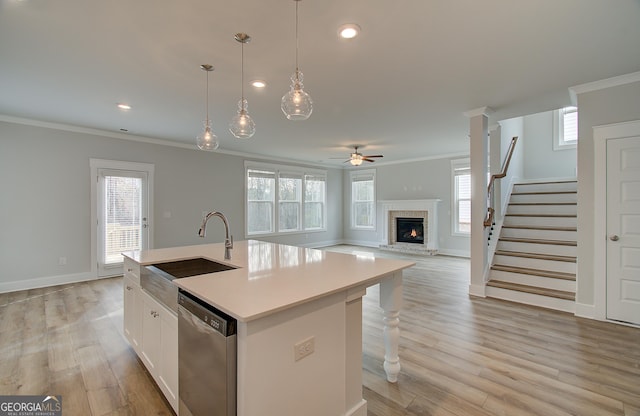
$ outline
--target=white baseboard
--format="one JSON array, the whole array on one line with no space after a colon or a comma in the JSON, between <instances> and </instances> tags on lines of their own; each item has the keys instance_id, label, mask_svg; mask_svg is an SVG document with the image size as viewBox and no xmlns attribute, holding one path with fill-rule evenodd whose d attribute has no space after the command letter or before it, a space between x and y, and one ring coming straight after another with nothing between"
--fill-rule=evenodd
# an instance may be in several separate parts
<instances>
[{"instance_id":1,"label":"white baseboard","mask_svg":"<svg viewBox=\"0 0 640 416\"><path fill-rule=\"evenodd\" d=\"M375 241L359 240L351 240L347 239L342 241L341 244L345 244L361 246L366 247L378 248L379 246L379 242Z\"/></svg>"},{"instance_id":2,"label":"white baseboard","mask_svg":"<svg viewBox=\"0 0 640 416\"><path fill-rule=\"evenodd\" d=\"M0 293L12 292L16 291L40 288L65 284L81 282L96 279L96 276L90 272L62 275L37 278L0 283Z\"/></svg>"},{"instance_id":3,"label":"white baseboard","mask_svg":"<svg viewBox=\"0 0 640 416\"><path fill-rule=\"evenodd\" d=\"M302 244L299 245L306 248L318 248L336 245L343 244L342 240L329 240L327 241L317 242Z\"/></svg>"},{"instance_id":4,"label":"white baseboard","mask_svg":"<svg viewBox=\"0 0 640 416\"><path fill-rule=\"evenodd\" d=\"M470 251L466 250L446 249L439 249L437 254L440 255L459 257L466 258L470 258Z\"/></svg>"},{"instance_id":5,"label":"white baseboard","mask_svg":"<svg viewBox=\"0 0 640 416\"><path fill-rule=\"evenodd\" d=\"M487 286L483 285L471 285L470 283L469 288L469 295L473 296L482 297L486 297L485 291Z\"/></svg>"},{"instance_id":6,"label":"white baseboard","mask_svg":"<svg viewBox=\"0 0 640 416\"><path fill-rule=\"evenodd\" d=\"M595 305L585 304L580 303L576 302L575 305L575 314L576 316L590 319L594 319L597 320L596 314L595 311Z\"/></svg>"}]
</instances>

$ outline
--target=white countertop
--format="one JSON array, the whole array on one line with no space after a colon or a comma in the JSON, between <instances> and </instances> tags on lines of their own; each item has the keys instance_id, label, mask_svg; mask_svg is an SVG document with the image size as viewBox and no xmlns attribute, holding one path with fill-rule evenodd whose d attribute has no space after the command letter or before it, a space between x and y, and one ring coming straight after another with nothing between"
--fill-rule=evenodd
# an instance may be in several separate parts
<instances>
[{"instance_id":1,"label":"white countertop","mask_svg":"<svg viewBox=\"0 0 640 416\"><path fill-rule=\"evenodd\" d=\"M202 257L239 268L232 270L178 279L172 282L242 322L247 322L324 296L353 288L376 284L385 276L409 267L415 264L407 261L346 254L252 240L234 242L230 260L224 260L224 244L220 243L128 252L122 254L144 266L156 263Z\"/></svg>"}]
</instances>

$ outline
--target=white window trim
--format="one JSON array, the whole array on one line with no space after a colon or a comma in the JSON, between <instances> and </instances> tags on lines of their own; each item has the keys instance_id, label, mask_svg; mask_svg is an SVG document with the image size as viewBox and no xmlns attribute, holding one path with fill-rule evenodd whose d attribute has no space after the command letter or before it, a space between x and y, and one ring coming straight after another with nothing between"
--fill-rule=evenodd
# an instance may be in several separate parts
<instances>
[{"instance_id":1,"label":"white window trim","mask_svg":"<svg viewBox=\"0 0 640 416\"><path fill-rule=\"evenodd\" d=\"M452 159L451 162L450 177L451 175L451 187L450 185L451 193L451 235L454 236L469 237L470 233L458 231L457 223L458 213L457 195L456 184L456 170L462 168L470 168L470 158L466 158L464 159Z\"/></svg>"},{"instance_id":2,"label":"white window trim","mask_svg":"<svg viewBox=\"0 0 640 416\"><path fill-rule=\"evenodd\" d=\"M245 238L258 237L264 237L311 233L322 232L327 232L327 215L328 193L327 188L328 184L327 171L325 170L285 165L272 164L245 160L244 165L244 170L245 180L244 184ZM247 183L248 179L247 175L249 169L258 170L262 170L275 172L276 179L274 209L272 214L273 228L274 232L259 232L249 233L248 228L248 209L247 200L248 194ZM296 230L278 231L279 227L279 208L280 202L278 198L279 188L278 178L280 174L292 174L301 175L302 179L300 225L300 229ZM323 206L323 226L319 228L304 229L304 225L305 221L304 214L305 175L324 177L325 181L325 198Z\"/></svg>"},{"instance_id":3,"label":"white window trim","mask_svg":"<svg viewBox=\"0 0 640 416\"><path fill-rule=\"evenodd\" d=\"M577 148L577 140L573 141L564 141L564 119L563 115L565 108L561 108L553 111L553 139L552 137L553 149L555 151L562 150L573 149ZM576 108L576 112L578 111Z\"/></svg>"},{"instance_id":4,"label":"white window trim","mask_svg":"<svg viewBox=\"0 0 640 416\"><path fill-rule=\"evenodd\" d=\"M377 228L377 215L376 211L377 199L377 192L376 169L350 170L350 179L349 183L350 187L349 191L350 193L350 227L352 230L369 231L375 231ZM355 225L355 216L353 200L353 179L362 176L372 176L374 185L373 188L373 197L372 216L374 219L372 226L359 226Z\"/></svg>"}]
</instances>

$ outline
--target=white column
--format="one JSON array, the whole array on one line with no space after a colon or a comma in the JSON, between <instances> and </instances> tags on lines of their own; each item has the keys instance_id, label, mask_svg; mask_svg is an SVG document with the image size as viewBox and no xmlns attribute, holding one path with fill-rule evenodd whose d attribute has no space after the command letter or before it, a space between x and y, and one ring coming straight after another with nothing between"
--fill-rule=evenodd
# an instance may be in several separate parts
<instances>
[{"instance_id":1,"label":"white column","mask_svg":"<svg viewBox=\"0 0 640 416\"><path fill-rule=\"evenodd\" d=\"M380 305L384 312L383 318L384 324L383 335L385 347L384 365L383 366L387 376L387 380L393 383L397 382L398 377L401 367L398 352L398 348L400 332L399 327L399 315L402 304L402 270L383 279L380 284Z\"/></svg>"},{"instance_id":2,"label":"white column","mask_svg":"<svg viewBox=\"0 0 640 416\"><path fill-rule=\"evenodd\" d=\"M487 255L487 241L483 223L487 210L487 183L488 161L488 116L491 111L487 106L464 113L470 120L470 154L471 176L471 260L469 294L485 297L485 276L488 264Z\"/></svg>"}]
</instances>

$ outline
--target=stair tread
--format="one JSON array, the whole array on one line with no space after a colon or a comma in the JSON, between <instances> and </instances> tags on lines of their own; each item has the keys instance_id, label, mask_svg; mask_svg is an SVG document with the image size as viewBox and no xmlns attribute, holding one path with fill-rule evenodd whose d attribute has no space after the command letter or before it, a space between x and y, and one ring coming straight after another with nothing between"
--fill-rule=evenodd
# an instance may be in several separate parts
<instances>
[{"instance_id":1,"label":"stair tread","mask_svg":"<svg viewBox=\"0 0 640 416\"><path fill-rule=\"evenodd\" d=\"M529 225L503 225L502 229L506 228L515 229L532 229L536 230L555 231L577 231L577 227L565 227L551 226Z\"/></svg>"},{"instance_id":2,"label":"stair tread","mask_svg":"<svg viewBox=\"0 0 640 416\"><path fill-rule=\"evenodd\" d=\"M576 280L576 275L573 273L553 271L514 266L499 264L494 264L491 266L491 270L503 271L507 272L523 274L545 277L566 280Z\"/></svg>"},{"instance_id":3,"label":"stair tread","mask_svg":"<svg viewBox=\"0 0 640 416\"><path fill-rule=\"evenodd\" d=\"M577 202L511 202L507 205L512 206L548 206L563 205L561 206L570 205L577 205Z\"/></svg>"},{"instance_id":4,"label":"stair tread","mask_svg":"<svg viewBox=\"0 0 640 416\"><path fill-rule=\"evenodd\" d=\"M511 195L554 195L559 194L557 195L566 194L577 194L577 190L562 190L554 191L548 190L550 191L533 191L519 192L521 191L512 192Z\"/></svg>"},{"instance_id":5,"label":"stair tread","mask_svg":"<svg viewBox=\"0 0 640 416\"><path fill-rule=\"evenodd\" d=\"M506 237L500 237L499 241L508 242L522 243L537 244L556 245L569 246L577 246L577 241L561 240L537 239L526 238Z\"/></svg>"},{"instance_id":6,"label":"stair tread","mask_svg":"<svg viewBox=\"0 0 640 416\"><path fill-rule=\"evenodd\" d=\"M577 179L565 179L567 180L547 181L526 182L517 183L514 185L520 186L525 185L534 185L555 184L559 184L576 183L577 185Z\"/></svg>"},{"instance_id":7,"label":"stair tread","mask_svg":"<svg viewBox=\"0 0 640 416\"><path fill-rule=\"evenodd\" d=\"M535 259L568 262L576 263L576 256L567 256L546 254L542 254L526 252L515 251L507 250L496 250L494 255L500 255L518 257Z\"/></svg>"},{"instance_id":8,"label":"stair tread","mask_svg":"<svg viewBox=\"0 0 640 416\"><path fill-rule=\"evenodd\" d=\"M504 215L506 216L517 217L538 217L559 218L575 218L578 216L575 214L548 214L526 213L508 213Z\"/></svg>"},{"instance_id":9,"label":"stair tread","mask_svg":"<svg viewBox=\"0 0 640 416\"><path fill-rule=\"evenodd\" d=\"M489 286L517 291L539 295L574 301L575 301L575 293L573 292L563 291L520 284L491 279L487 284Z\"/></svg>"}]
</instances>

